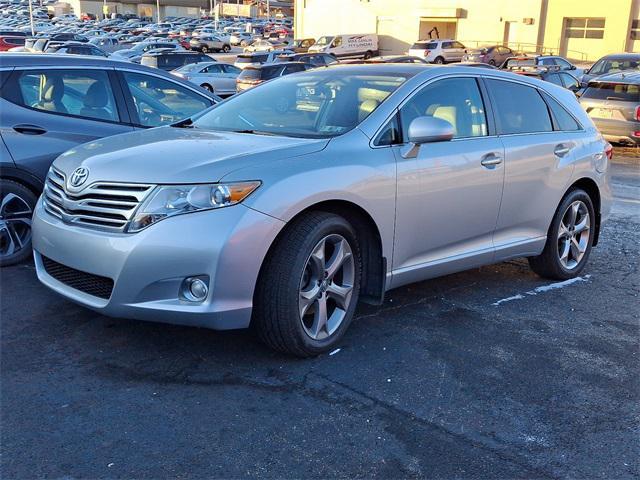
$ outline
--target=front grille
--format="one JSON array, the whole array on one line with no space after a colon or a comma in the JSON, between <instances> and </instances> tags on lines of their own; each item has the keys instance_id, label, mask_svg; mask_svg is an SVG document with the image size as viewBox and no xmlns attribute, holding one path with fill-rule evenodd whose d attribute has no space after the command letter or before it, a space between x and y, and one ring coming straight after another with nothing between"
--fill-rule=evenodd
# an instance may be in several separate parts
<instances>
[{"instance_id":1,"label":"front grille","mask_svg":"<svg viewBox=\"0 0 640 480\"><path fill-rule=\"evenodd\" d=\"M66 266L44 256L41 256L44 268L47 274L64 284L75 289L93 296L109 300L113 289L114 283L112 279L88 273Z\"/></svg>"},{"instance_id":2,"label":"front grille","mask_svg":"<svg viewBox=\"0 0 640 480\"><path fill-rule=\"evenodd\" d=\"M47 176L44 191L44 207L47 212L67 223L80 225L92 228L118 232L123 232L138 206L154 187L152 185L100 182L93 183L77 193L72 193L67 190L64 173L52 168Z\"/></svg>"}]
</instances>

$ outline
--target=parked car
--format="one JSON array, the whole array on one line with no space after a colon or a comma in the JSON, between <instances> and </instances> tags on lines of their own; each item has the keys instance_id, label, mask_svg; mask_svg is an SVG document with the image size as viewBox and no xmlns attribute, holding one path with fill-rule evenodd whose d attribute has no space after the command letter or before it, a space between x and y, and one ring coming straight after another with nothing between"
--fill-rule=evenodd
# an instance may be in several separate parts
<instances>
[{"instance_id":1,"label":"parked car","mask_svg":"<svg viewBox=\"0 0 640 480\"><path fill-rule=\"evenodd\" d=\"M461 61L466 52L466 47L461 43L452 39L436 39L432 40L421 40L413 44L409 50L408 55L424 58L427 62L432 63L441 64Z\"/></svg>"},{"instance_id":2,"label":"parked car","mask_svg":"<svg viewBox=\"0 0 640 480\"><path fill-rule=\"evenodd\" d=\"M579 78L584 74L583 69L577 67L564 57L553 55L527 55L525 54L507 58L504 63L499 67L502 69L510 69L514 67L556 67L563 71L570 71L573 76Z\"/></svg>"},{"instance_id":3,"label":"parked car","mask_svg":"<svg viewBox=\"0 0 640 480\"><path fill-rule=\"evenodd\" d=\"M389 55L385 56L372 57L364 62L368 63L408 63L427 64L428 62L422 58L414 56L406 55Z\"/></svg>"},{"instance_id":4,"label":"parked car","mask_svg":"<svg viewBox=\"0 0 640 480\"><path fill-rule=\"evenodd\" d=\"M310 64L316 67L321 67L331 65L338 63L338 61L333 55L322 53L298 53L296 54L281 55L277 57L277 61L301 62Z\"/></svg>"},{"instance_id":5,"label":"parked car","mask_svg":"<svg viewBox=\"0 0 640 480\"><path fill-rule=\"evenodd\" d=\"M230 36L229 42L233 46L244 46L242 47L249 45L253 40L255 36L251 33L247 32L236 32Z\"/></svg>"},{"instance_id":6,"label":"parked car","mask_svg":"<svg viewBox=\"0 0 640 480\"><path fill-rule=\"evenodd\" d=\"M243 51L244 53L265 52L281 49L287 45L278 40L257 39L250 44L244 47Z\"/></svg>"},{"instance_id":7,"label":"parked car","mask_svg":"<svg viewBox=\"0 0 640 480\"><path fill-rule=\"evenodd\" d=\"M640 71L631 71L627 71L600 76L590 81L587 87L581 96L579 102L594 122L596 126L606 139L615 143L634 145L640 145Z\"/></svg>"},{"instance_id":8,"label":"parked car","mask_svg":"<svg viewBox=\"0 0 640 480\"><path fill-rule=\"evenodd\" d=\"M84 43L90 40L85 36L80 34L69 32L62 32L61 33L57 33L50 35L49 39L53 41L60 41L67 42L65 41L79 42Z\"/></svg>"},{"instance_id":9,"label":"parked car","mask_svg":"<svg viewBox=\"0 0 640 480\"><path fill-rule=\"evenodd\" d=\"M7 51L12 48L21 47L25 45L25 36L20 36L0 35L0 51Z\"/></svg>"},{"instance_id":10,"label":"parked car","mask_svg":"<svg viewBox=\"0 0 640 480\"><path fill-rule=\"evenodd\" d=\"M182 50L170 49L163 49L159 50L153 50L144 54L141 59L141 64L147 66L162 69L160 70L171 71L186 65L202 62L210 61L211 57L203 53Z\"/></svg>"},{"instance_id":11,"label":"parked car","mask_svg":"<svg viewBox=\"0 0 640 480\"><path fill-rule=\"evenodd\" d=\"M367 59L379 55L378 38L377 34L341 34L343 35L327 36L320 37L317 42L308 49L308 53L325 53L330 54L339 59L348 58L360 58Z\"/></svg>"},{"instance_id":12,"label":"parked car","mask_svg":"<svg viewBox=\"0 0 640 480\"><path fill-rule=\"evenodd\" d=\"M43 53L71 54L76 55L96 56L101 57L108 57L108 54L99 48L89 43L73 42L56 43L52 41L50 41Z\"/></svg>"},{"instance_id":13,"label":"parked car","mask_svg":"<svg viewBox=\"0 0 640 480\"><path fill-rule=\"evenodd\" d=\"M296 53L304 53L308 52L309 48L315 44L315 39L311 38L307 38L303 39L294 39L289 48Z\"/></svg>"},{"instance_id":14,"label":"parked car","mask_svg":"<svg viewBox=\"0 0 640 480\"><path fill-rule=\"evenodd\" d=\"M242 69L249 67L256 67L265 64L273 63L279 61L279 57L292 54L293 52L289 50L276 50L269 52L251 53L241 54L237 55L234 65L239 68Z\"/></svg>"},{"instance_id":15,"label":"parked car","mask_svg":"<svg viewBox=\"0 0 640 480\"><path fill-rule=\"evenodd\" d=\"M213 61L209 60L198 63L193 63L174 70L173 74L200 86L221 97L236 94L236 80L242 70L232 65Z\"/></svg>"},{"instance_id":16,"label":"parked car","mask_svg":"<svg viewBox=\"0 0 640 480\"><path fill-rule=\"evenodd\" d=\"M553 83L561 87L569 89L576 95L581 88L580 81L567 71L560 70L558 66L547 67L539 66L532 67L525 66L521 67L515 67L509 70L515 73L541 79L541 80Z\"/></svg>"},{"instance_id":17,"label":"parked car","mask_svg":"<svg viewBox=\"0 0 640 480\"><path fill-rule=\"evenodd\" d=\"M384 291L410 283L517 257L527 257L534 271L547 278L566 280L581 275L612 204L608 170L609 147L571 93L552 84L501 71L459 67L426 68L410 64L369 64L328 67L279 78L223 102L201 115L167 127L119 136L118 140L81 146L56 159L49 173L47 189L35 208L33 241L36 272L41 282L64 297L106 315L224 329L251 327L274 349L308 357L336 348L352 320L358 301L382 303ZM80 214L74 207L79 195L88 204Z\"/></svg>"},{"instance_id":18,"label":"parked car","mask_svg":"<svg viewBox=\"0 0 640 480\"><path fill-rule=\"evenodd\" d=\"M196 37L194 36L190 41L190 48L193 50L199 51L203 53L214 52L229 52L231 49L231 45L219 37L217 36L207 34Z\"/></svg>"},{"instance_id":19,"label":"parked car","mask_svg":"<svg viewBox=\"0 0 640 480\"><path fill-rule=\"evenodd\" d=\"M502 45L494 45L473 49L469 49L466 54L462 56L462 62L479 63L486 63L495 66L499 66L503 64L507 58L514 56L516 53L511 49Z\"/></svg>"},{"instance_id":20,"label":"parked car","mask_svg":"<svg viewBox=\"0 0 640 480\"><path fill-rule=\"evenodd\" d=\"M112 135L172 123L207 108L215 102L217 97L189 83L158 70L112 60L69 55L1 54L0 59L0 165L1 170L0 185L2 196L0 203L3 209L9 195L18 204L25 206L24 214L16 216L14 224L2 219L4 230L0 231L0 266L16 263L30 256L30 231L28 222L38 194L42 189L47 171L54 158L76 145ZM8 218L3 210L0 216Z\"/></svg>"},{"instance_id":21,"label":"parked car","mask_svg":"<svg viewBox=\"0 0 640 480\"><path fill-rule=\"evenodd\" d=\"M115 59L129 60L130 61L141 58L142 55L148 51L159 49L176 49L183 50L182 46L177 42L170 40L165 40L161 41L146 41L138 43L128 49L118 50L110 56Z\"/></svg>"},{"instance_id":22,"label":"parked car","mask_svg":"<svg viewBox=\"0 0 640 480\"><path fill-rule=\"evenodd\" d=\"M590 69L586 70L581 78L581 80L585 86L589 81L602 75L611 74L629 70L634 71L640 70L640 53L624 53L620 54L614 54L605 56L598 60Z\"/></svg>"},{"instance_id":23,"label":"parked car","mask_svg":"<svg viewBox=\"0 0 640 480\"><path fill-rule=\"evenodd\" d=\"M93 37L89 42L104 51L110 54L116 51L121 50L125 48L115 37Z\"/></svg>"},{"instance_id":24,"label":"parked car","mask_svg":"<svg viewBox=\"0 0 640 480\"><path fill-rule=\"evenodd\" d=\"M301 62L288 62L284 63L268 64L244 68L237 77L236 82L237 93L254 87L264 82L278 77L300 72L313 68L313 65Z\"/></svg>"}]
</instances>

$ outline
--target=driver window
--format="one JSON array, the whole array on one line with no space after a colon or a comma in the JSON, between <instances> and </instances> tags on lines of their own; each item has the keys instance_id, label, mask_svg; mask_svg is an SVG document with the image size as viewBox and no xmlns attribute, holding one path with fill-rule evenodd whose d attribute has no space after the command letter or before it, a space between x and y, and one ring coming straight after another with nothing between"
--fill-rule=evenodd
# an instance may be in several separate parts
<instances>
[{"instance_id":1,"label":"driver window","mask_svg":"<svg viewBox=\"0 0 640 480\"><path fill-rule=\"evenodd\" d=\"M476 80L472 78L451 78L435 82L425 87L408 101L400 110L403 138L408 138L408 128L412 121L421 116L430 116L444 120L452 124L454 128L454 138L463 138L483 136L487 136L487 124L483 102Z\"/></svg>"},{"instance_id":2,"label":"driver window","mask_svg":"<svg viewBox=\"0 0 640 480\"><path fill-rule=\"evenodd\" d=\"M202 96L175 83L153 76L128 72L123 72L124 79L131 95L138 117L138 124L147 127L152 127L170 124L199 112L210 106L213 103Z\"/></svg>"},{"instance_id":3,"label":"driver window","mask_svg":"<svg viewBox=\"0 0 640 480\"><path fill-rule=\"evenodd\" d=\"M333 47L340 47L342 44L342 37L339 36L335 38L332 44Z\"/></svg>"}]
</instances>

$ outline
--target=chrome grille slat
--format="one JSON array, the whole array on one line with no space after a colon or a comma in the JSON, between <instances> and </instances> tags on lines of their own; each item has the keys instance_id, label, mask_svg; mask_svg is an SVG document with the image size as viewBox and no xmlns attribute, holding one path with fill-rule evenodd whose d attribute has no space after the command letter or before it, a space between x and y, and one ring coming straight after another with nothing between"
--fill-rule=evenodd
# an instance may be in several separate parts
<instances>
[{"instance_id":1,"label":"chrome grille slat","mask_svg":"<svg viewBox=\"0 0 640 480\"><path fill-rule=\"evenodd\" d=\"M85 226L89 228L120 232L122 233L138 206L153 189L153 185L126 183L103 182L99 181L91 184L77 193L68 192L66 188L66 180L64 174L52 168L47 177L44 190L44 207L47 212L67 223Z\"/></svg>"}]
</instances>

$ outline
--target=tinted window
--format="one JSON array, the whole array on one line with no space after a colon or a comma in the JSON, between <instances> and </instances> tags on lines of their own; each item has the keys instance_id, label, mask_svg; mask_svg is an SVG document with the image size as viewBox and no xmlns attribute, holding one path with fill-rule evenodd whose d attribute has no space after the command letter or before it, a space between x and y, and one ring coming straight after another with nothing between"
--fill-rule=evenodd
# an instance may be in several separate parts
<instances>
[{"instance_id":1,"label":"tinted window","mask_svg":"<svg viewBox=\"0 0 640 480\"><path fill-rule=\"evenodd\" d=\"M425 87L405 104L400 110L403 138L407 139L407 133L410 123L416 118L423 116L430 116L445 120L454 126L454 137L473 137L487 135L487 125L483 102L475 78L453 78L438 81Z\"/></svg>"},{"instance_id":2,"label":"tinted window","mask_svg":"<svg viewBox=\"0 0 640 480\"><path fill-rule=\"evenodd\" d=\"M287 65L285 68L284 74L289 74L298 72L306 70L304 66L299 64L294 64L296 65Z\"/></svg>"},{"instance_id":3,"label":"tinted window","mask_svg":"<svg viewBox=\"0 0 640 480\"><path fill-rule=\"evenodd\" d=\"M98 71L48 70L48 71L34 71L22 72L17 79L18 88L23 105L47 112L66 114L94 119L112 121L119 121L116 105L110 82L106 72Z\"/></svg>"},{"instance_id":4,"label":"tinted window","mask_svg":"<svg viewBox=\"0 0 640 480\"><path fill-rule=\"evenodd\" d=\"M555 60L552 58L541 58L538 63L541 65L545 65L548 66L552 65L556 65Z\"/></svg>"},{"instance_id":5,"label":"tinted window","mask_svg":"<svg viewBox=\"0 0 640 480\"><path fill-rule=\"evenodd\" d=\"M145 126L158 126L168 124L190 116L210 106L212 102L195 92L173 82L153 76L128 72L122 72L132 97L138 117L138 124Z\"/></svg>"},{"instance_id":6,"label":"tinted window","mask_svg":"<svg viewBox=\"0 0 640 480\"><path fill-rule=\"evenodd\" d=\"M562 87L564 87L564 86L559 75L557 74L550 74L543 78L547 81Z\"/></svg>"},{"instance_id":7,"label":"tinted window","mask_svg":"<svg viewBox=\"0 0 640 480\"><path fill-rule=\"evenodd\" d=\"M565 87L568 88L578 89L580 87L579 83L577 79L571 75L567 73L561 73L559 74L563 81Z\"/></svg>"},{"instance_id":8,"label":"tinted window","mask_svg":"<svg viewBox=\"0 0 640 480\"><path fill-rule=\"evenodd\" d=\"M394 115L394 116L381 131L375 140L374 144L377 146L385 146L397 144L401 142L401 138L398 119L398 115Z\"/></svg>"},{"instance_id":9,"label":"tinted window","mask_svg":"<svg viewBox=\"0 0 640 480\"><path fill-rule=\"evenodd\" d=\"M562 105L546 93L542 94L553 115L556 124L554 130L571 131L580 130L580 126L576 121L566 110Z\"/></svg>"},{"instance_id":10,"label":"tinted window","mask_svg":"<svg viewBox=\"0 0 640 480\"><path fill-rule=\"evenodd\" d=\"M452 42L443 42L442 44L442 48L445 49L454 47Z\"/></svg>"},{"instance_id":11,"label":"tinted window","mask_svg":"<svg viewBox=\"0 0 640 480\"><path fill-rule=\"evenodd\" d=\"M216 65L211 65L202 70L202 73L221 73L221 65L215 64Z\"/></svg>"},{"instance_id":12,"label":"tinted window","mask_svg":"<svg viewBox=\"0 0 640 480\"><path fill-rule=\"evenodd\" d=\"M629 102L640 102L640 85L615 83L598 82L594 82L589 84L583 95L584 98L600 99L605 100L615 100Z\"/></svg>"},{"instance_id":13,"label":"tinted window","mask_svg":"<svg viewBox=\"0 0 640 480\"><path fill-rule=\"evenodd\" d=\"M263 68L261 78L266 81L267 80L274 78L280 75L284 67L280 66L276 66L278 67L271 67Z\"/></svg>"},{"instance_id":14,"label":"tinted window","mask_svg":"<svg viewBox=\"0 0 640 480\"><path fill-rule=\"evenodd\" d=\"M552 131L551 121L547 107L536 89L516 83L498 80L486 79L494 99L499 131L503 134L512 134L542 132Z\"/></svg>"},{"instance_id":15,"label":"tinted window","mask_svg":"<svg viewBox=\"0 0 640 480\"><path fill-rule=\"evenodd\" d=\"M223 70L225 73L238 74L241 72L241 69L232 65L226 64L222 64L221 66Z\"/></svg>"}]
</instances>

